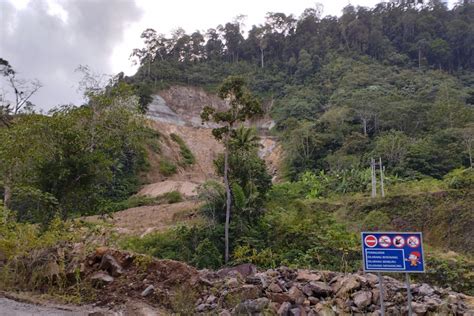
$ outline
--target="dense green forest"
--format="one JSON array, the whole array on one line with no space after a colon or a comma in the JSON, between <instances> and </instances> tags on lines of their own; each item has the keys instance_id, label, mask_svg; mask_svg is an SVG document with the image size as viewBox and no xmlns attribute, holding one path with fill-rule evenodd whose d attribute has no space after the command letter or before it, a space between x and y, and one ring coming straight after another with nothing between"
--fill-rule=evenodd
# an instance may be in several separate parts
<instances>
[{"instance_id":1,"label":"dense green forest","mask_svg":"<svg viewBox=\"0 0 474 316\"><path fill-rule=\"evenodd\" d=\"M333 172L365 168L371 156L382 157L391 173L402 177L419 178L425 176L440 178L451 170L472 164L472 155L474 87L474 5L460 4L451 9L437 1L432 1L422 7L409 4L401 5L381 3L373 8L346 6L341 17L321 17L318 9L308 9L298 18L280 13L268 13L265 23L251 28L247 37L243 36L242 17L201 34L197 32L188 35L180 28L168 38L151 29L145 30L142 35L146 47L134 50L132 55L142 64L137 74L127 80L137 88L143 108L149 101L151 92L175 83L203 86L212 89L228 75L244 75L253 91L272 106L271 113L276 123L275 133L284 140L287 157L287 176L294 180L306 170Z\"/></svg>"}]
</instances>

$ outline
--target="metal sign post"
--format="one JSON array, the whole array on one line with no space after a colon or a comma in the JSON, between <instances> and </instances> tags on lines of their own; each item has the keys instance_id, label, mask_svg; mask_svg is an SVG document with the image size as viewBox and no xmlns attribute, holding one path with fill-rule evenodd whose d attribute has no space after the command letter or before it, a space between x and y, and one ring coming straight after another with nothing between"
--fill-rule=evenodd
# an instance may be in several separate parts
<instances>
[{"instance_id":1,"label":"metal sign post","mask_svg":"<svg viewBox=\"0 0 474 316\"><path fill-rule=\"evenodd\" d=\"M408 315L411 316L412 316L412 300L410 284L410 277L408 273L405 273L406 279L407 292L408 304Z\"/></svg>"},{"instance_id":2,"label":"metal sign post","mask_svg":"<svg viewBox=\"0 0 474 316\"><path fill-rule=\"evenodd\" d=\"M380 297L380 298L381 316L384 316L385 314L384 303L384 299L383 282L383 278L380 272L378 272L379 285Z\"/></svg>"},{"instance_id":3,"label":"metal sign post","mask_svg":"<svg viewBox=\"0 0 474 316\"><path fill-rule=\"evenodd\" d=\"M364 272L374 272L378 273L380 292L381 315L384 315L384 304L383 281L381 272L401 272L406 274L406 280L408 307L409 316L413 315L411 306L412 300L409 277L408 273L425 273L424 260L424 256L422 244L422 234L419 232L408 233L404 232L362 232L362 252Z\"/></svg>"}]
</instances>

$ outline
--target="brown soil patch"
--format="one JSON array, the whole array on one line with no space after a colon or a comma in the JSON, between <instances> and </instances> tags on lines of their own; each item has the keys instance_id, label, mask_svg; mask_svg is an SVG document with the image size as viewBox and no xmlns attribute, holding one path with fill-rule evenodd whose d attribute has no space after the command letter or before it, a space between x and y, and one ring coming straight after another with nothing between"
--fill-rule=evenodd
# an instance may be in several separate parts
<instances>
[{"instance_id":1,"label":"brown soil patch","mask_svg":"<svg viewBox=\"0 0 474 316\"><path fill-rule=\"evenodd\" d=\"M143 186L137 194L138 195L152 197L157 197L162 195L168 192L175 191L180 192L183 196L188 197L193 197L197 195L197 188L200 184L188 181L182 181L166 180L162 182L158 182L150 184Z\"/></svg>"},{"instance_id":2,"label":"brown soil patch","mask_svg":"<svg viewBox=\"0 0 474 316\"><path fill-rule=\"evenodd\" d=\"M104 221L113 225L116 231L122 234L139 235L144 235L152 232L165 230L182 223L188 223L199 218L197 211L200 203L196 201L187 201L179 203L147 206L132 208L112 214L112 218L103 220L98 216L91 216L84 219L93 222Z\"/></svg>"}]
</instances>

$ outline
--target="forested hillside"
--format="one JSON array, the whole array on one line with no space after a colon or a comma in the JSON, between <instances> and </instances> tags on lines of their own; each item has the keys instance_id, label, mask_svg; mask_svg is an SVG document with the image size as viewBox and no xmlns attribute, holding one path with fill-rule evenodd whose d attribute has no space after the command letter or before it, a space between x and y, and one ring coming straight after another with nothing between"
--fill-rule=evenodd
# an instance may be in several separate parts
<instances>
[{"instance_id":1,"label":"forested hillside","mask_svg":"<svg viewBox=\"0 0 474 316\"><path fill-rule=\"evenodd\" d=\"M129 79L139 90L142 105L146 106L151 92L173 83L203 86L212 89L228 75L244 75L253 91L273 106L271 111L277 126L274 132L281 136L287 147L287 175L293 179L306 170L335 171L365 167L370 156L382 156L392 174L415 178L424 175L440 178L452 169L467 166L472 162L471 152L474 93L472 72L474 65L474 7L470 5L459 5L450 10L436 0L424 6L380 4L373 8L347 6L340 17L321 17L318 9L308 9L298 18L280 13L268 13L263 24L251 27L247 37L242 30L244 20L240 16L233 21L209 30L204 34L197 32L188 35L180 28L167 38L151 28L143 32L144 48L135 50L132 55L142 64L137 74Z\"/></svg>"}]
</instances>

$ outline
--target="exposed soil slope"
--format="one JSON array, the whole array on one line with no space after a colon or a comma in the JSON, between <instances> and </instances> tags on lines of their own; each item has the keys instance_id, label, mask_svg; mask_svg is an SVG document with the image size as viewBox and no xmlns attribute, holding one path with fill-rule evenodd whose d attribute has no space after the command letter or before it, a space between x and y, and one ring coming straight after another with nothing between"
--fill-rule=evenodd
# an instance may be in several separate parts
<instances>
[{"instance_id":1,"label":"exposed soil slope","mask_svg":"<svg viewBox=\"0 0 474 316\"><path fill-rule=\"evenodd\" d=\"M140 196L157 197L172 191L179 191L183 197L190 201L169 205L159 205L138 207L115 213L110 221L118 232L125 234L136 234L141 235L165 229L174 226L177 222L176 214L191 214L189 218L185 216L179 220L186 222L193 219L198 203L194 200L197 194L197 187L209 179L218 179L213 162L223 150L223 146L212 135L211 124L201 124L200 113L206 104L222 109L226 108L226 104L216 96L207 92L200 88L178 86L174 86L154 96L149 108L148 115L150 127L159 132L159 150L150 150L148 154L150 167L142 176L144 184L137 194ZM259 129L261 136L261 144L260 155L267 163L268 169L274 180L278 180L278 172L281 163L282 149L276 139L265 135L272 123L268 116L249 124ZM183 165L179 144L171 138L172 133L178 135L184 142L195 157L195 162L191 165ZM176 173L171 175L164 175L159 166L164 161L172 162L177 168ZM88 220L97 220L97 217L89 217Z\"/></svg>"},{"instance_id":2,"label":"exposed soil slope","mask_svg":"<svg viewBox=\"0 0 474 316\"><path fill-rule=\"evenodd\" d=\"M182 223L187 223L197 218L197 209L199 206L199 202L191 200L172 204L156 205L136 207L114 213L112 219L105 220L114 226L115 230L120 234L135 235L144 235L152 232L165 230ZM100 216L92 216L87 218L88 221L100 221Z\"/></svg>"}]
</instances>

